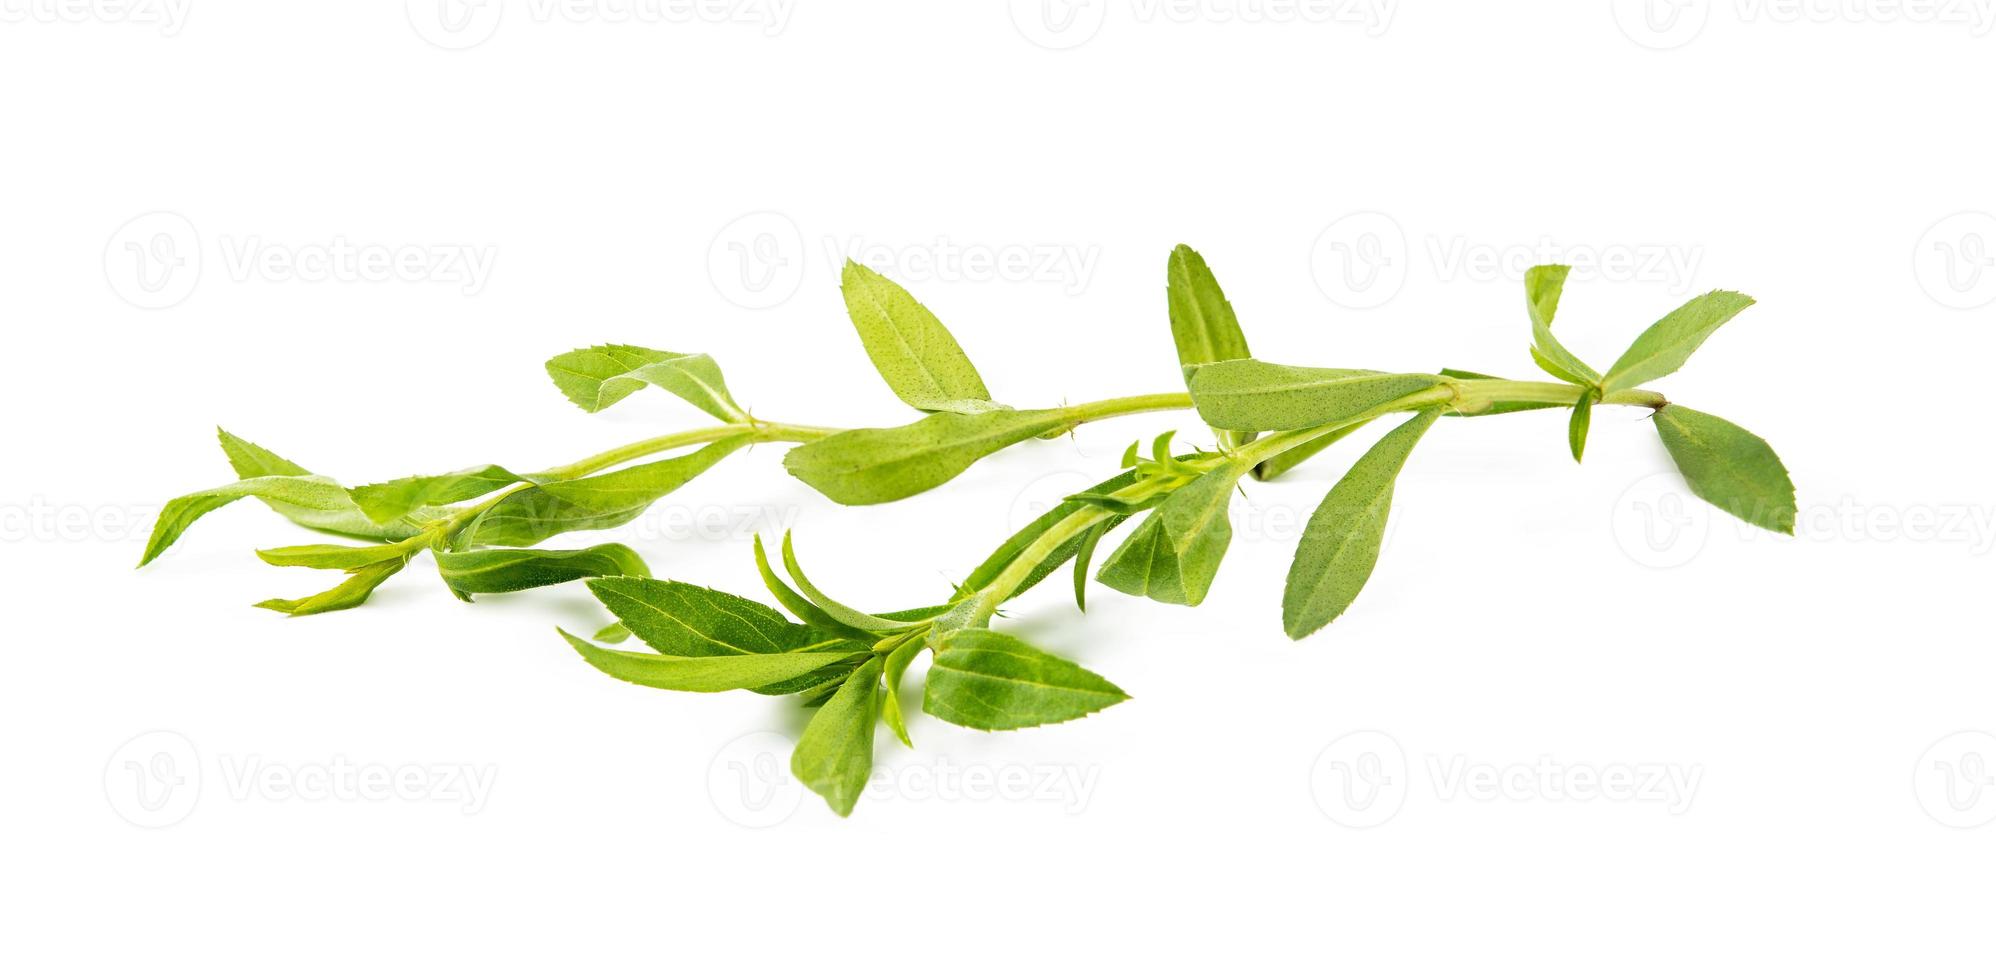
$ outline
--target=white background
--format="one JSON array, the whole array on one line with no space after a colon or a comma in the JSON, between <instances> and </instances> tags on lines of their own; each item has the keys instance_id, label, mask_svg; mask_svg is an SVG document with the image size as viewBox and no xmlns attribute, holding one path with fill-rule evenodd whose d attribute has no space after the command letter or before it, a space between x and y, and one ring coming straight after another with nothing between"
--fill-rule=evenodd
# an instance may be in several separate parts
<instances>
[{"instance_id":1,"label":"white background","mask_svg":"<svg viewBox=\"0 0 1996 980\"><path fill-rule=\"evenodd\" d=\"M1369 975L1786 973L1931 975L1988 968L1996 823L1995 736L1996 712L1987 623L1996 517L1981 367L1996 357L1989 0L1924 7L1680 3L1298 5L1220 0L1186 11L1140 0L649 5L536 2L311 4L147 0L134 8L0 0L0 320L6 327L4 519L4 955L10 975L617 974L1065 974L1162 967ZM217 512L156 566L133 572L151 514L165 498L230 478L210 432L216 423L351 483L491 462L534 469L701 420L655 390L593 418L564 403L539 368L549 354L607 340L713 353L758 416L825 425L899 424L912 417L873 376L838 301L836 262L852 253L906 284L952 326L1001 401L1034 407L1176 386L1162 292L1165 254L1183 240L1213 263L1260 357L1302 364L1532 375L1519 274L1532 261L1576 261L1558 325L1570 347L1601 366L1653 319L1700 290L1736 287L1760 300L1657 389L1768 438L1793 471L1803 513L1792 541L1748 529L1683 494L1641 411L1601 409L1584 467L1568 458L1560 412L1441 422L1404 472L1385 556L1349 615L1300 644L1280 633L1279 590L1300 523L1362 439L1236 501L1234 551L1202 608L1163 607L1099 589L1083 618L1058 581L1015 602L1007 626L1112 678L1135 698L1092 719L1032 732L985 736L916 717L912 752L880 737L881 782L844 822L792 787L756 783L802 716L767 698L651 692L597 676L553 634L606 621L579 585L461 605L419 564L358 611L291 621L249 603L322 589L330 574L263 567L249 549L313 540L252 502ZM777 446L728 461L622 533L660 573L758 595L746 533L793 526L813 576L858 606L931 603L1033 509L1112 472L1123 443L1196 418L1132 418L1007 451L942 490L882 508L837 509L784 476ZM339 246L407 259L400 270L314 264Z\"/></svg>"}]
</instances>

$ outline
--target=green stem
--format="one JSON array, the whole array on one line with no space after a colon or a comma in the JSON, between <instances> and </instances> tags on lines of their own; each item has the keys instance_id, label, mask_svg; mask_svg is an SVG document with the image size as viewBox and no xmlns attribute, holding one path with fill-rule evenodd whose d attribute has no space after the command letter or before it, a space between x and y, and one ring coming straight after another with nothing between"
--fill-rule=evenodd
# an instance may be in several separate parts
<instances>
[{"instance_id":1,"label":"green stem","mask_svg":"<svg viewBox=\"0 0 1996 980\"><path fill-rule=\"evenodd\" d=\"M1463 409L1499 401L1543 403L1543 408L1574 405L1587 389L1574 384L1486 380L1452 380L1367 410L1359 415L1306 428L1275 433L1208 461L1204 468L1233 464L1244 474L1258 464L1332 434L1349 431L1385 415L1446 404ZM1038 566L1067 542L1112 515L1112 511L1089 504L1052 525L1029 545L979 594L979 620L989 616ZM1141 406L1130 410L1143 411L1189 403L1189 396L1142 396L1076 405L1075 409L1085 409L1129 403ZM1602 400L1606 403L1662 408L1668 401L1656 392L1633 389L1613 393Z\"/></svg>"},{"instance_id":2,"label":"green stem","mask_svg":"<svg viewBox=\"0 0 1996 980\"><path fill-rule=\"evenodd\" d=\"M1075 424L1101 420L1121 416L1156 411L1186 409L1193 408L1193 403L1190 394L1183 392L1172 392L1114 398L1082 403L1070 406L1065 409Z\"/></svg>"},{"instance_id":3,"label":"green stem","mask_svg":"<svg viewBox=\"0 0 1996 980\"><path fill-rule=\"evenodd\" d=\"M576 479L619 464L673 449L708 443L737 436L747 436L757 442L808 442L842 431L835 429L753 421L737 423L662 435L612 449L546 472L548 478L554 480Z\"/></svg>"},{"instance_id":4,"label":"green stem","mask_svg":"<svg viewBox=\"0 0 1996 980\"><path fill-rule=\"evenodd\" d=\"M1451 381L1458 394L1456 400L1461 407L1498 401L1537 403L1544 407L1573 406L1587 389L1579 385L1555 382L1536 382L1473 379ZM1602 399L1603 404L1629 405L1656 408L1664 407L1668 402L1660 393L1639 389L1628 389L1611 393Z\"/></svg>"},{"instance_id":5,"label":"green stem","mask_svg":"<svg viewBox=\"0 0 1996 980\"><path fill-rule=\"evenodd\" d=\"M1010 596L1034 570L1068 540L1111 516L1113 512L1095 505L1087 505L1079 508L1046 530L1020 553L978 596L977 613L971 618L978 623L986 622L995 611L998 604Z\"/></svg>"},{"instance_id":6,"label":"green stem","mask_svg":"<svg viewBox=\"0 0 1996 980\"><path fill-rule=\"evenodd\" d=\"M847 430L832 428L752 420L662 435L617 447L540 474L547 481L578 479L620 464L675 449L744 436L753 442L809 443ZM1192 408L1191 396L1185 393L1162 393L1121 397L1077 404L1063 409L1069 419L1069 428L1093 421L1146 412ZM444 541L501 500L533 485L524 482L500 491L488 498L454 512L433 537Z\"/></svg>"}]
</instances>

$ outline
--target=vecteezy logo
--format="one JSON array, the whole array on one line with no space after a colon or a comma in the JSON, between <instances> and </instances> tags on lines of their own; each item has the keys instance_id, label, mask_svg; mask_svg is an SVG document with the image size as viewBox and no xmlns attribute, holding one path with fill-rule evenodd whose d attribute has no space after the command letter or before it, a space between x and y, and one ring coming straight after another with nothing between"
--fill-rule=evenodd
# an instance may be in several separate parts
<instances>
[{"instance_id":1,"label":"vecteezy logo","mask_svg":"<svg viewBox=\"0 0 1996 980\"><path fill-rule=\"evenodd\" d=\"M1692 500L1683 485L1681 476L1671 473L1657 473L1639 480L1628 488L1616 501L1610 518L1613 535L1623 553L1638 564L1655 569L1669 569L1682 566L1697 557L1706 543L1710 525L1709 509Z\"/></svg>"},{"instance_id":2,"label":"vecteezy logo","mask_svg":"<svg viewBox=\"0 0 1996 980\"><path fill-rule=\"evenodd\" d=\"M1310 775L1311 792L1319 809L1332 820L1344 826L1361 829L1381 825L1398 813L1408 793L1407 764L1405 755L1393 737L1377 731L1360 731L1344 735L1327 745L1314 761Z\"/></svg>"},{"instance_id":3,"label":"vecteezy logo","mask_svg":"<svg viewBox=\"0 0 1996 980\"><path fill-rule=\"evenodd\" d=\"M476 46L488 39L497 31L503 12L502 0L406 0L407 17L412 27L419 36L438 47L450 50L461 50Z\"/></svg>"},{"instance_id":4,"label":"vecteezy logo","mask_svg":"<svg viewBox=\"0 0 1996 980\"><path fill-rule=\"evenodd\" d=\"M1940 305L1963 310L1977 308L1996 300L1996 260L1996 216L1978 212L1960 212L1938 221L1919 240L1914 257L1916 277L1925 292Z\"/></svg>"},{"instance_id":5,"label":"vecteezy logo","mask_svg":"<svg viewBox=\"0 0 1996 980\"><path fill-rule=\"evenodd\" d=\"M104 770L105 795L114 811L133 825L149 829L169 827L184 820L194 808L200 796L200 758L193 744L182 734L166 731L154 731L132 738L112 753Z\"/></svg>"},{"instance_id":6,"label":"vecteezy logo","mask_svg":"<svg viewBox=\"0 0 1996 980\"><path fill-rule=\"evenodd\" d=\"M1311 247L1310 258L1311 274L1325 296L1341 306L1354 309L1371 309L1385 304L1397 295L1407 276L1408 242L1398 223L1381 212L1361 212L1344 216L1325 227Z\"/></svg>"},{"instance_id":7,"label":"vecteezy logo","mask_svg":"<svg viewBox=\"0 0 1996 980\"><path fill-rule=\"evenodd\" d=\"M127 222L110 239L104 251L104 270L111 288L123 299L144 309L161 309L177 305L191 294L198 282L201 270L201 247L196 229L184 216L162 210L142 215Z\"/></svg>"},{"instance_id":8,"label":"vecteezy logo","mask_svg":"<svg viewBox=\"0 0 1996 980\"><path fill-rule=\"evenodd\" d=\"M1697 37L1705 25L1709 14L1709 0L1612 0L1613 15L1622 32L1636 44L1656 50L1666 50L1681 47Z\"/></svg>"},{"instance_id":9,"label":"vecteezy logo","mask_svg":"<svg viewBox=\"0 0 1996 980\"><path fill-rule=\"evenodd\" d=\"M1091 39L1100 29L1106 17L1108 0L1010 0L1010 14L1015 27L1028 41L1050 50L1064 50L1076 47Z\"/></svg>"},{"instance_id":10,"label":"vecteezy logo","mask_svg":"<svg viewBox=\"0 0 1996 980\"><path fill-rule=\"evenodd\" d=\"M756 732L734 739L716 753L708 769L708 792L713 805L723 817L741 826L756 829L772 827L790 818L796 811L802 799L803 787L790 773L787 762L791 751L790 741L773 732Z\"/></svg>"},{"instance_id":11,"label":"vecteezy logo","mask_svg":"<svg viewBox=\"0 0 1996 980\"><path fill-rule=\"evenodd\" d=\"M1914 790L1921 806L1932 818L1946 826L1961 829L1978 827L1996 820L1996 735L1978 731L1966 731L1952 734L1934 743L1919 759L1914 772Z\"/></svg>"},{"instance_id":12,"label":"vecteezy logo","mask_svg":"<svg viewBox=\"0 0 1996 980\"><path fill-rule=\"evenodd\" d=\"M780 212L766 211L743 215L722 228L710 245L708 259L710 281L725 299L747 309L768 309L786 302L797 290L803 275L804 246L801 233L795 223Z\"/></svg>"}]
</instances>

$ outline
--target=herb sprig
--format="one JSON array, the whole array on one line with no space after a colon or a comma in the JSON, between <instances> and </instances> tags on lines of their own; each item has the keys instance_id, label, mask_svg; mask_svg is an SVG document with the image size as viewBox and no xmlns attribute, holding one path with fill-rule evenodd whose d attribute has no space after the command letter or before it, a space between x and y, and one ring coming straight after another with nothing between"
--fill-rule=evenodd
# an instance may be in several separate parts
<instances>
[{"instance_id":1,"label":"herb sprig","mask_svg":"<svg viewBox=\"0 0 1996 980\"><path fill-rule=\"evenodd\" d=\"M220 438L238 481L166 504L141 563L152 561L205 513L252 496L299 525L371 542L359 545L311 544L257 552L269 564L344 571L341 583L317 595L260 604L295 616L354 607L424 551L432 554L446 586L462 599L583 579L617 622L589 638L560 634L592 667L633 684L678 691L743 690L796 697L816 709L792 756L792 773L842 815L849 814L871 774L876 724L910 746L903 681L917 656L930 652L921 708L942 721L990 732L1078 719L1127 699L1125 692L1097 674L990 627L1000 607L1071 562L1075 604L1085 609L1088 578L1123 593L1192 606L1205 598L1232 539L1227 505L1242 479L1270 480L1378 419L1405 414L1332 485L1306 524L1284 586L1283 630L1298 640L1332 622L1353 603L1376 566L1396 479L1421 438L1441 418L1567 408L1569 453L1581 460L1596 406L1646 407L1693 493L1752 525L1791 534L1797 506L1786 469L1764 441L1726 420L1679 406L1641 386L1676 371L1712 333L1753 303L1743 294L1718 290L1695 298L1648 327L1604 373L1566 349L1551 330L1569 269L1537 266L1525 276L1531 359L1557 381L1514 381L1464 370L1412 373L1283 365L1253 359L1233 308L1203 258L1181 244L1167 262L1167 305L1186 390L1033 410L998 404L963 349L935 315L895 283L853 262L841 276L848 313L880 377L923 418L898 427L846 429L764 422L738 406L712 357L611 344L557 355L546 367L562 394L595 413L648 386L663 389L714 417L720 424L640 441L541 472L486 465L350 488L223 431ZM1175 453L1173 431L1125 451L1120 473L1058 504L999 545L950 596L930 607L870 614L835 600L804 572L789 533L780 542L780 574L759 537L753 558L778 608L685 582L654 579L635 551L617 543L564 551L530 547L563 532L619 526L737 450L759 442L795 443L784 459L790 474L840 504L881 504L935 488L1001 448L1105 418L1191 407L1214 432L1214 448ZM1094 556L1108 534L1134 518L1137 523L1094 569ZM648 650L615 647L633 636Z\"/></svg>"}]
</instances>

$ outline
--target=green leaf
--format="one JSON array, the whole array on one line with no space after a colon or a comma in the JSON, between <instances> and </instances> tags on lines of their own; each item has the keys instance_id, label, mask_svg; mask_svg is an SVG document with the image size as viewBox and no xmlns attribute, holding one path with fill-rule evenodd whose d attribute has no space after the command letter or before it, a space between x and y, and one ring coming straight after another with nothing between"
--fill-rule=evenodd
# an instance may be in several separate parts
<instances>
[{"instance_id":1,"label":"green leaf","mask_svg":"<svg viewBox=\"0 0 1996 980\"><path fill-rule=\"evenodd\" d=\"M1530 354L1534 363L1549 374L1565 382L1580 385L1592 385L1595 381L1574 372L1563 365L1548 358L1536 348L1531 348Z\"/></svg>"},{"instance_id":2,"label":"green leaf","mask_svg":"<svg viewBox=\"0 0 1996 980\"><path fill-rule=\"evenodd\" d=\"M294 505L278 498L265 498L263 502L274 511L294 523L310 528L353 537L399 540L417 533L419 524L442 517L444 512L425 509L407 515L408 519L379 523L371 520L355 505L327 509L317 506ZM315 476L307 468L223 430L217 429L218 441L240 481L270 476Z\"/></svg>"},{"instance_id":3,"label":"green leaf","mask_svg":"<svg viewBox=\"0 0 1996 980\"><path fill-rule=\"evenodd\" d=\"M791 757L791 771L803 784L824 798L836 814L848 816L864 790L872 768L874 732L883 659L875 656L853 672L809 721Z\"/></svg>"},{"instance_id":4,"label":"green leaf","mask_svg":"<svg viewBox=\"0 0 1996 980\"><path fill-rule=\"evenodd\" d=\"M405 567L408 559L405 555L354 569L341 584L325 592L298 599L271 599L255 604L259 608L269 609L295 616L300 616L342 610L358 606L366 601L377 587Z\"/></svg>"},{"instance_id":5,"label":"green leaf","mask_svg":"<svg viewBox=\"0 0 1996 980\"><path fill-rule=\"evenodd\" d=\"M1690 300L1644 331L1601 380L1601 387L1608 393L1629 389L1675 372L1714 331L1754 303L1753 299L1741 293L1721 290L1708 293Z\"/></svg>"},{"instance_id":6,"label":"green leaf","mask_svg":"<svg viewBox=\"0 0 1996 980\"><path fill-rule=\"evenodd\" d=\"M650 577L649 569L636 552L622 544L609 543L578 550L491 549L456 552L438 552L435 560L448 587L459 596L520 591L589 578L608 576Z\"/></svg>"},{"instance_id":7,"label":"green leaf","mask_svg":"<svg viewBox=\"0 0 1996 980\"><path fill-rule=\"evenodd\" d=\"M1080 539L1074 553L1073 590L1078 610L1086 612L1086 592L1093 554L1101 539L1120 517L1092 525Z\"/></svg>"},{"instance_id":8,"label":"green leaf","mask_svg":"<svg viewBox=\"0 0 1996 980\"><path fill-rule=\"evenodd\" d=\"M354 502L370 520L385 524L401 519L424 507L455 503L479 497L528 480L502 467L489 465L432 476L415 476L352 488L349 493Z\"/></svg>"},{"instance_id":9,"label":"green leaf","mask_svg":"<svg viewBox=\"0 0 1996 980\"><path fill-rule=\"evenodd\" d=\"M1103 563L1096 580L1123 593L1173 604L1194 605L1184 583L1178 554L1172 549L1170 536L1157 512L1153 510Z\"/></svg>"},{"instance_id":10,"label":"green leaf","mask_svg":"<svg viewBox=\"0 0 1996 980\"><path fill-rule=\"evenodd\" d=\"M929 714L952 724L985 731L1022 729L1080 718L1128 699L1127 694L1105 679L1069 661L1047 654L1012 636L986 629L965 629L949 636L936 656L927 678L924 707Z\"/></svg>"},{"instance_id":11,"label":"green leaf","mask_svg":"<svg viewBox=\"0 0 1996 980\"><path fill-rule=\"evenodd\" d=\"M1220 361L1249 358L1251 354L1235 313L1212 272L1201 256L1187 245L1180 244L1171 253L1167 267L1167 295L1169 318L1181 370L1188 378L1195 367ZM1218 433L1224 445L1238 445L1253 440L1255 432L1230 433L1220 429Z\"/></svg>"},{"instance_id":12,"label":"green leaf","mask_svg":"<svg viewBox=\"0 0 1996 980\"><path fill-rule=\"evenodd\" d=\"M849 677L855 668L872 654L868 650L848 648L847 658L832 665L788 680L748 689L754 693L767 696L799 695L807 702L822 695L828 696ZM836 649L833 643L828 641L813 645L810 649Z\"/></svg>"},{"instance_id":13,"label":"green leaf","mask_svg":"<svg viewBox=\"0 0 1996 980\"><path fill-rule=\"evenodd\" d=\"M258 550L257 555L269 564L284 567L301 567L319 569L350 570L392 559L409 553L411 547L404 543L388 543L379 545L360 547L323 544L296 546Z\"/></svg>"},{"instance_id":14,"label":"green leaf","mask_svg":"<svg viewBox=\"0 0 1996 980\"><path fill-rule=\"evenodd\" d=\"M1600 398L1598 390L1590 387L1582 392L1570 416L1568 437L1570 449L1574 458L1577 463L1581 461L1588 433L1591 417L1591 408Z\"/></svg>"},{"instance_id":15,"label":"green leaf","mask_svg":"<svg viewBox=\"0 0 1996 980\"><path fill-rule=\"evenodd\" d=\"M1524 278L1533 333L1532 357L1539 366L1557 378L1574 384L1591 385L1600 380L1599 374L1563 346L1552 333L1551 327L1570 267L1563 265L1541 265L1528 269Z\"/></svg>"},{"instance_id":16,"label":"green leaf","mask_svg":"<svg viewBox=\"0 0 1996 980\"><path fill-rule=\"evenodd\" d=\"M309 470L260 446L242 439L218 427L217 434L222 448L239 479L249 479L261 476L298 476L309 475Z\"/></svg>"},{"instance_id":17,"label":"green leaf","mask_svg":"<svg viewBox=\"0 0 1996 980\"><path fill-rule=\"evenodd\" d=\"M841 288L850 317L874 366L896 395L912 407L926 411L973 412L989 409L991 396L975 368L950 333L935 316L903 288L865 266L849 260L843 268Z\"/></svg>"},{"instance_id":18,"label":"green leaf","mask_svg":"<svg viewBox=\"0 0 1996 980\"><path fill-rule=\"evenodd\" d=\"M804 707L816 708L828 702L852 676L855 670L840 667L828 668L834 675L813 686L794 692Z\"/></svg>"},{"instance_id":19,"label":"green leaf","mask_svg":"<svg viewBox=\"0 0 1996 980\"><path fill-rule=\"evenodd\" d=\"M1765 441L1729 421L1672 404L1658 410L1652 418L1666 448L1695 495L1750 524L1792 536L1797 510L1792 482L1782 462Z\"/></svg>"},{"instance_id":20,"label":"green leaf","mask_svg":"<svg viewBox=\"0 0 1996 980\"><path fill-rule=\"evenodd\" d=\"M629 628L620 622L613 622L595 632L592 637L597 643L611 644L620 643L631 638L632 634Z\"/></svg>"},{"instance_id":21,"label":"green leaf","mask_svg":"<svg viewBox=\"0 0 1996 980\"><path fill-rule=\"evenodd\" d=\"M1156 509L1171 551L1177 557L1179 582L1187 605L1198 605L1206 595L1230 544L1231 532L1228 509L1238 481L1246 474L1244 468L1223 464L1171 493Z\"/></svg>"},{"instance_id":22,"label":"green leaf","mask_svg":"<svg viewBox=\"0 0 1996 980\"><path fill-rule=\"evenodd\" d=\"M872 639L873 634L846 625L816 606L776 575L770 563L759 534L753 538L754 553L759 573L766 587L781 605L808 625L857 637L862 636Z\"/></svg>"},{"instance_id":23,"label":"green leaf","mask_svg":"<svg viewBox=\"0 0 1996 980\"><path fill-rule=\"evenodd\" d=\"M1370 371L1288 366L1252 360L1233 360L1197 368L1189 384L1198 413L1209 425L1232 430L1278 431L1298 429L1360 417L1381 406L1442 384L1444 379L1429 374L1384 374Z\"/></svg>"},{"instance_id":24,"label":"green leaf","mask_svg":"<svg viewBox=\"0 0 1996 980\"><path fill-rule=\"evenodd\" d=\"M1188 245L1180 244L1171 252L1167 269L1167 295L1171 327L1180 365L1185 368L1221 361L1252 357L1235 313L1215 277L1202 257Z\"/></svg>"},{"instance_id":25,"label":"green leaf","mask_svg":"<svg viewBox=\"0 0 1996 980\"><path fill-rule=\"evenodd\" d=\"M468 541L476 545L526 546L564 532L615 527L631 521L657 501L749 442L746 436L718 440L694 452L589 477L541 484L508 494L480 516L468 532Z\"/></svg>"},{"instance_id":26,"label":"green leaf","mask_svg":"<svg viewBox=\"0 0 1996 980\"><path fill-rule=\"evenodd\" d=\"M838 503L850 505L876 504L904 498L944 484L987 455L1068 423L1072 418L1063 410L1028 410L996 409L978 414L937 413L909 425L892 428L852 429L793 448L785 455L784 464L792 475Z\"/></svg>"},{"instance_id":27,"label":"green leaf","mask_svg":"<svg viewBox=\"0 0 1996 980\"><path fill-rule=\"evenodd\" d=\"M1283 603L1285 632L1297 640L1331 622L1347 608L1363 587L1378 558L1396 477L1417 442L1441 412L1432 407L1396 427L1361 456L1325 497L1308 521L1287 578Z\"/></svg>"},{"instance_id":28,"label":"green leaf","mask_svg":"<svg viewBox=\"0 0 1996 980\"><path fill-rule=\"evenodd\" d=\"M272 475L255 477L219 487L175 498L163 506L139 565L148 564L170 547L197 520L216 509L246 497L257 497L275 508L281 506L288 517L310 526L327 529L334 527L374 528L354 505L346 490L330 478L319 476Z\"/></svg>"},{"instance_id":29,"label":"green leaf","mask_svg":"<svg viewBox=\"0 0 1996 980\"><path fill-rule=\"evenodd\" d=\"M895 647L885 660L883 671L885 687L882 717L899 741L912 748L912 741L907 731L899 693L899 687L906 670L916 656L924 647L926 635L916 635L910 637Z\"/></svg>"},{"instance_id":30,"label":"green leaf","mask_svg":"<svg viewBox=\"0 0 1996 980\"><path fill-rule=\"evenodd\" d=\"M662 653L683 657L704 657L768 654L805 648L821 639L807 627L788 621L778 612L752 600L687 583L632 577L601 577L587 582L592 593L645 644Z\"/></svg>"},{"instance_id":31,"label":"green leaf","mask_svg":"<svg viewBox=\"0 0 1996 980\"><path fill-rule=\"evenodd\" d=\"M781 549L784 564L799 590L818 608L832 618L845 625L859 630L884 633L896 632L910 625L905 621L866 614L834 600L817 588L803 572L795 556L791 533L786 532Z\"/></svg>"},{"instance_id":32,"label":"green leaf","mask_svg":"<svg viewBox=\"0 0 1996 980\"><path fill-rule=\"evenodd\" d=\"M1204 600L1232 538L1227 509L1235 486L1245 471L1235 465L1224 465L1207 472L1165 496L1150 516L1106 559L1097 580L1121 592L1173 604L1197 605Z\"/></svg>"},{"instance_id":33,"label":"green leaf","mask_svg":"<svg viewBox=\"0 0 1996 980\"><path fill-rule=\"evenodd\" d=\"M603 345L559 354L545 363L549 376L568 399L586 411L594 413L612 405L645 386L654 385L681 398L705 412L727 422L747 422L748 414L732 399L717 363L706 354L683 354L627 345Z\"/></svg>"},{"instance_id":34,"label":"green leaf","mask_svg":"<svg viewBox=\"0 0 1996 980\"><path fill-rule=\"evenodd\" d=\"M611 677L648 687L668 690L706 693L763 687L805 676L853 655L850 651L835 649L800 650L754 655L708 656L679 656L609 649L559 630L560 635L592 666Z\"/></svg>"}]
</instances>

